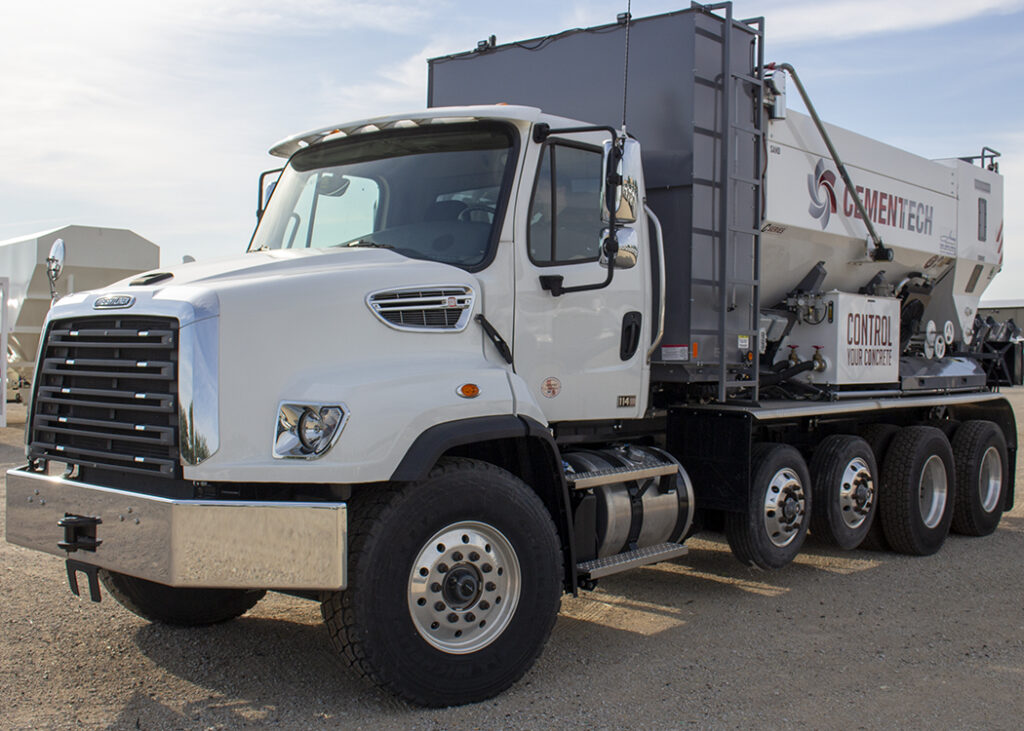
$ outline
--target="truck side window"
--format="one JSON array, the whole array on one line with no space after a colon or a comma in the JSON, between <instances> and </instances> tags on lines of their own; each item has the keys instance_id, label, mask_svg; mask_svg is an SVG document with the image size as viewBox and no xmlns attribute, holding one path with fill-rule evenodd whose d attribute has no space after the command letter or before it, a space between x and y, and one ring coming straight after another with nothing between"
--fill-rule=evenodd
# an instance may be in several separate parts
<instances>
[{"instance_id":1,"label":"truck side window","mask_svg":"<svg viewBox=\"0 0 1024 731\"><path fill-rule=\"evenodd\" d=\"M600 181L602 157L599 151L551 143L543 152L529 214L528 249L531 261L540 266L591 261L596 261L599 255L602 225L600 203Z\"/></svg>"}]
</instances>

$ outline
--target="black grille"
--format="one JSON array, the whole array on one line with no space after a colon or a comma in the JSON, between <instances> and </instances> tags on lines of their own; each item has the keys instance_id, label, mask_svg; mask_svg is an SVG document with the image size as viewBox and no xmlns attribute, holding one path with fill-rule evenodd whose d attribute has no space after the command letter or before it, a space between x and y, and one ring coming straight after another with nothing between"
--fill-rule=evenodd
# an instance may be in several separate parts
<instances>
[{"instance_id":1,"label":"black grille","mask_svg":"<svg viewBox=\"0 0 1024 731\"><path fill-rule=\"evenodd\" d=\"M92 467L109 467L128 472L173 477L178 473L177 338L178 322L169 318L104 316L59 320L50 324L40 354L41 365L35 391L29 443L32 457Z\"/></svg>"},{"instance_id":2,"label":"black grille","mask_svg":"<svg viewBox=\"0 0 1024 731\"><path fill-rule=\"evenodd\" d=\"M396 310L383 310L380 315L390 322L399 325L448 329L456 327L462 315L461 311L452 309L446 310L400 309Z\"/></svg>"}]
</instances>

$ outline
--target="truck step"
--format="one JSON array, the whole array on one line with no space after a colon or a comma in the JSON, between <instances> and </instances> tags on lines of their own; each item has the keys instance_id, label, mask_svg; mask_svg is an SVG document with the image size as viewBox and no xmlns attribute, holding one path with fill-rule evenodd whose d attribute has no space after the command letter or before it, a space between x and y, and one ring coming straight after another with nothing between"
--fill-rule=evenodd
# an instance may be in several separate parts
<instances>
[{"instance_id":1,"label":"truck step","mask_svg":"<svg viewBox=\"0 0 1024 731\"><path fill-rule=\"evenodd\" d=\"M600 485L645 479L667 475L674 474L679 470L675 464L656 464L637 468L630 466L613 469L573 473L566 474L566 480L573 489L580 490Z\"/></svg>"},{"instance_id":2,"label":"truck step","mask_svg":"<svg viewBox=\"0 0 1024 731\"><path fill-rule=\"evenodd\" d=\"M577 571L582 578L589 579L595 579L642 566L660 562L688 554L688 547L675 543L663 543L644 548L583 562L577 564Z\"/></svg>"}]
</instances>

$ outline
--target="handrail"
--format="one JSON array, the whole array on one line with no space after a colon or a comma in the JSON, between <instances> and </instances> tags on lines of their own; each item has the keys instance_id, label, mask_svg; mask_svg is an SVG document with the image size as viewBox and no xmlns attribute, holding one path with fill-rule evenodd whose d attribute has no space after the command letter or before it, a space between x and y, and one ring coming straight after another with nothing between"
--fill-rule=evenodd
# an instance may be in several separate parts
<instances>
[{"instance_id":1,"label":"handrail","mask_svg":"<svg viewBox=\"0 0 1024 731\"><path fill-rule=\"evenodd\" d=\"M666 278L665 273L666 269L664 247L663 231L659 220L650 207L645 202L644 209L655 228L658 242L659 292L658 328L656 336L647 352L646 359L649 364L653 354L660 346L664 333L666 302Z\"/></svg>"},{"instance_id":2,"label":"handrail","mask_svg":"<svg viewBox=\"0 0 1024 731\"><path fill-rule=\"evenodd\" d=\"M829 136L794 67L788 63L768 64L765 68L776 69L787 72L792 78L805 105L827 148L866 227L875 247L872 257L875 261L893 261L893 251L884 245L881 238L877 233L857 192Z\"/></svg>"}]
</instances>

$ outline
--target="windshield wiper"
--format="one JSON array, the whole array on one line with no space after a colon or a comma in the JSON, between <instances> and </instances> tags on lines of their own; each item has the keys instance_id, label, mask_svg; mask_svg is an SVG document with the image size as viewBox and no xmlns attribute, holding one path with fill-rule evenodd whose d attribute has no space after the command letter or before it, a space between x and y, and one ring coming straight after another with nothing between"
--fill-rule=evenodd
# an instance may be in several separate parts
<instances>
[{"instance_id":1,"label":"windshield wiper","mask_svg":"<svg viewBox=\"0 0 1024 731\"><path fill-rule=\"evenodd\" d=\"M360 247L371 248L394 249L393 245L378 242L370 239L356 239L356 240L336 245L336 247Z\"/></svg>"}]
</instances>

